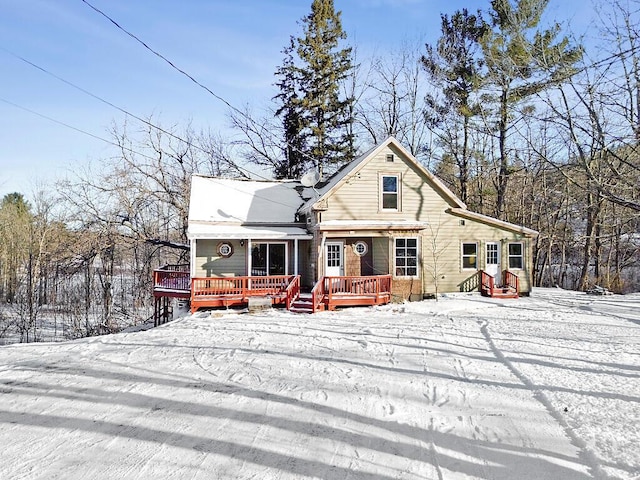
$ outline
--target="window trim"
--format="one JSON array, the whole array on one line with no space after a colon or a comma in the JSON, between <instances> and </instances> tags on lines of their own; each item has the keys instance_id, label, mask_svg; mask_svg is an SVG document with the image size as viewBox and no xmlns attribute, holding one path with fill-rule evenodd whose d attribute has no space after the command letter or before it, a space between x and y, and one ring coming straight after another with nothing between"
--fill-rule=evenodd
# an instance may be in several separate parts
<instances>
[{"instance_id":1,"label":"window trim","mask_svg":"<svg viewBox=\"0 0 640 480\"><path fill-rule=\"evenodd\" d=\"M252 243L249 255L251 265L250 274L252 276L276 276L281 274L274 274L270 272L271 262L270 264L271 257L271 253L270 249L271 245L284 245L284 275L286 275L289 270L289 242L283 241L260 240ZM258 274L254 275L254 265L252 260L253 248L260 245L266 245L266 255L265 259L266 265L266 271L265 275Z\"/></svg>"},{"instance_id":2,"label":"window trim","mask_svg":"<svg viewBox=\"0 0 640 480\"><path fill-rule=\"evenodd\" d=\"M367 243L361 240L359 240L352 245L352 247L354 254L360 257L366 255L368 251L368 247ZM362 251L357 250L361 247Z\"/></svg>"},{"instance_id":3,"label":"window trim","mask_svg":"<svg viewBox=\"0 0 640 480\"><path fill-rule=\"evenodd\" d=\"M525 253L524 242L520 241L515 242L508 242L507 247L507 263L509 270L524 270L525 266L525 260L524 262ZM511 245L520 245L520 255L511 255ZM512 267L511 262L512 258L520 258L520 267Z\"/></svg>"},{"instance_id":4,"label":"window trim","mask_svg":"<svg viewBox=\"0 0 640 480\"><path fill-rule=\"evenodd\" d=\"M401 191L402 179L401 174L395 173L381 172L379 175L379 207L380 211L389 212L401 212ZM396 192L384 192L384 178L386 177L396 178ZM395 193L396 202L396 206L393 208L384 208L384 195L390 195Z\"/></svg>"},{"instance_id":5,"label":"window trim","mask_svg":"<svg viewBox=\"0 0 640 480\"><path fill-rule=\"evenodd\" d=\"M393 278L405 278L410 279L420 278L421 273L420 272L421 268L420 261L420 241L418 236L401 236L397 237L394 237L392 245L393 247L393 253L392 257L393 265ZM397 272L399 267L400 268L406 269L412 267L407 265L401 266L397 266L397 259L396 252L398 248L397 243L398 240L415 240L416 244L415 249L416 249L415 262L416 275L399 275ZM404 256L405 259L412 258L408 256ZM410 248L405 245L404 249L405 248Z\"/></svg>"},{"instance_id":6,"label":"window trim","mask_svg":"<svg viewBox=\"0 0 640 480\"><path fill-rule=\"evenodd\" d=\"M216 247L216 251L219 257L222 258L228 258L232 256L234 252L233 244L231 242L223 241L224 242L219 242Z\"/></svg>"},{"instance_id":7,"label":"window trim","mask_svg":"<svg viewBox=\"0 0 640 480\"><path fill-rule=\"evenodd\" d=\"M479 246L478 242L461 242L461 269L464 270L470 271L472 270L477 271L479 266L479 258L478 256ZM475 249L475 254L472 256L475 256L475 266L471 267L465 267L465 257L470 257L473 255L465 255L464 248L465 245L474 245Z\"/></svg>"}]
</instances>

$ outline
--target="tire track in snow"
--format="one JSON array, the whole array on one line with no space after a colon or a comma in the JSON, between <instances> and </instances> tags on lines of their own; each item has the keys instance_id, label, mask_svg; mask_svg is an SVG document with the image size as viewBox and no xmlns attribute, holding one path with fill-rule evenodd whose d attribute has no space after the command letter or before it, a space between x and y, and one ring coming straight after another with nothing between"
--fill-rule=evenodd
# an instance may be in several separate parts
<instances>
[{"instance_id":1,"label":"tire track in snow","mask_svg":"<svg viewBox=\"0 0 640 480\"><path fill-rule=\"evenodd\" d=\"M598 459L583 440L578 436L568 424L560 413L554 408L552 403L541 389L536 385L513 364L502 352L497 346L493 340L489 331L489 322L486 320L478 320L481 332L495 357L506 366L513 375L531 391L535 399L542 404L552 417L562 428L571 441L580 451L580 455L590 469L593 476L597 479L612 479L603 469Z\"/></svg>"}]
</instances>

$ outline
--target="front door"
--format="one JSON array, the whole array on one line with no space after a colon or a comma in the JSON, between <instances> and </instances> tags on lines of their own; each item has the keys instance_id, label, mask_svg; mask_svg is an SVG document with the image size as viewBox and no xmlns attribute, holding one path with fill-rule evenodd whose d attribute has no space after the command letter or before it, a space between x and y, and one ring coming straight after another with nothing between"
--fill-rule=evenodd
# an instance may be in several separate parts
<instances>
[{"instance_id":1,"label":"front door","mask_svg":"<svg viewBox=\"0 0 640 480\"><path fill-rule=\"evenodd\" d=\"M501 283L500 251L499 243L495 242L486 242L486 260L485 271L490 275L494 277L495 281L495 285L500 285Z\"/></svg>"},{"instance_id":2,"label":"front door","mask_svg":"<svg viewBox=\"0 0 640 480\"><path fill-rule=\"evenodd\" d=\"M325 248L325 276L344 276L343 246L343 242L327 242Z\"/></svg>"}]
</instances>

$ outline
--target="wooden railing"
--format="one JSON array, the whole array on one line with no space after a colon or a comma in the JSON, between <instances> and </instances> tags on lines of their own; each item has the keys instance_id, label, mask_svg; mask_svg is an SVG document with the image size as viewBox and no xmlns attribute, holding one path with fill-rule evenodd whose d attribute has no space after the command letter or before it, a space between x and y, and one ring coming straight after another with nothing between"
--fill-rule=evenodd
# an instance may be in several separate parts
<instances>
[{"instance_id":1,"label":"wooden railing","mask_svg":"<svg viewBox=\"0 0 640 480\"><path fill-rule=\"evenodd\" d=\"M484 271L481 271L481 294L489 296L497 296L513 298L517 298L519 295L519 280L518 276L508 270L504 270L502 273L502 277L503 285L496 285L495 280L493 276Z\"/></svg>"},{"instance_id":2,"label":"wooden railing","mask_svg":"<svg viewBox=\"0 0 640 480\"><path fill-rule=\"evenodd\" d=\"M170 265L153 271L153 283L154 293L156 290L163 291L169 290L172 291L189 292L191 286L190 273L188 269L188 265L184 266L180 265Z\"/></svg>"},{"instance_id":3,"label":"wooden railing","mask_svg":"<svg viewBox=\"0 0 640 480\"><path fill-rule=\"evenodd\" d=\"M287 275L280 275L276 276L248 276L226 277L196 277L191 280L192 297L226 295L241 295L244 297L275 294L282 293L289 285L296 276Z\"/></svg>"},{"instance_id":4,"label":"wooden railing","mask_svg":"<svg viewBox=\"0 0 640 480\"><path fill-rule=\"evenodd\" d=\"M288 311L295 300L299 297L300 293L300 275L295 275L289 284L286 289L286 307Z\"/></svg>"},{"instance_id":5,"label":"wooden railing","mask_svg":"<svg viewBox=\"0 0 640 480\"><path fill-rule=\"evenodd\" d=\"M389 299L391 290L391 275L382 275L378 276L325 276L317 282L312 291L312 311L315 312L323 308L320 306L324 303L324 308L333 309L338 303L343 304L348 304L349 302L345 297L356 297L360 296L365 297L374 298L376 303L380 302L382 298ZM357 300L353 298L352 304L358 304Z\"/></svg>"},{"instance_id":6,"label":"wooden railing","mask_svg":"<svg viewBox=\"0 0 640 480\"><path fill-rule=\"evenodd\" d=\"M320 306L325 302L325 290L324 286L326 277L322 277L315 285L312 290L311 295L312 293L312 313L315 313L323 308Z\"/></svg>"},{"instance_id":7,"label":"wooden railing","mask_svg":"<svg viewBox=\"0 0 640 480\"><path fill-rule=\"evenodd\" d=\"M519 280L518 276L506 269L503 273L504 284L519 293Z\"/></svg>"},{"instance_id":8,"label":"wooden railing","mask_svg":"<svg viewBox=\"0 0 640 480\"><path fill-rule=\"evenodd\" d=\"M491 295L495 285L494 284L495 280L493 276L489 275L486 271L481 271L481 293Z\"/></svg>"}]
</instances>

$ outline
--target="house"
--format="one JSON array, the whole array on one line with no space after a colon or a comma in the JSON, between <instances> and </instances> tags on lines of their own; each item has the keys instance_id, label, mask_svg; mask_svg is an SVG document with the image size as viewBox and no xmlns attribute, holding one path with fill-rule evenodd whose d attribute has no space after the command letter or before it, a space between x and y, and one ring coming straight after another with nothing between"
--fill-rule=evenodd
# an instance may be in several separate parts
<instances>
[{"instance_id":1,"label":"house","mask_svg":"<svg viewBox=\"0 0 640 480\"><path fill-rule=\"evenodd\" d=\"M440 293L479 290L488 295L509 295L528 294L532 286L532 244L536 231L472 212L436 177L429 172L392 136L347 165L326 181L268 181L224 179L195 175L192 181L188 234L191 246L192 310L194 289L205 289L202 299L227 292L227 303L201 304L210 306L246 302L248 291L259 291L288 306L303 292L313 291L326 298L330 291L367 299L364 303L384 303L388 301L417 300ZM296 291L286 299L285 288ZM337 300L329 308L341 305Z\"/></svg>"}]
</instances>

